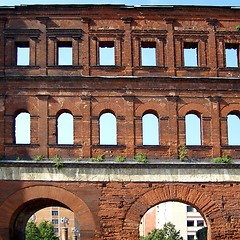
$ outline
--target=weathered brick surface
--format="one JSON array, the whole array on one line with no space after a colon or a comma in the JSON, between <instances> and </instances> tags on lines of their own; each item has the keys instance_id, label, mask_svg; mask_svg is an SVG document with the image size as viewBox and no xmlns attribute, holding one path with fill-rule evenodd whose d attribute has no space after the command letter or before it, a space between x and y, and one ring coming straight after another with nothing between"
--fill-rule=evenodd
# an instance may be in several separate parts
<instances>
[{"instance_id":1,"label":"weathered brick surface","mask_svg":"<svg viewBox=\"0 0 240 240\"><path fill-rule=\"evenodd\" d=\"M12 8L0 8L0 155L8 159L19 157L26 159L33 158L40 154L47 158L53 158L57 153L65 159L88 158L104 154L108 159L120 155L132 158L138 152L144 153L150 158L158 160L166 159L170 162L178 157L178 147L185 144L185 114L194 113L200 117L202 130L202 146L189 146L188 157L206 160L226 154L238 159L240 148L236 146L228 146L227 125L227 117L230 112L239 116L240 92L240 68L227 68L225 62L225 43L232 43L240 49L240 33L235 30L239 22L239 9L208 7L142 7L106 6L24 6ZM239 224L239 183L133 183L107 182L102 184L91 182L52 182L49 178L44 182L28 182L24 181L0 181L0 240L22 240L22 230L27 219L34 211L52 204L64 205L74 211L80 223L81 229L81 239L138 239L140 218L149 208L164 201L173 200L190 204L198 209L206 221L209 228L209 239L240 239ZM99 146L99 116L105 112L112 112L117 118L117 146ZM142 146L142 118L145 113L154 113L160 121L160 146ZM56 119L63 112L72 113L74 120L74 146L57 145ZM31 116L31 145L15 145L15 130L14 123L16 115L22 111L29 112ZM99 66L99 42L114 41L115 51L115 66ZM73 50L73 66L58 66L57 61L57 47L59 42L71 42ZM198 67L184 67L183 48L185 42L198 43ZM141 42L156 44L156 67L141 66ZM29 42L30 52L30 66L16 66L16 44Z\"/></svg>"}]
</instances>

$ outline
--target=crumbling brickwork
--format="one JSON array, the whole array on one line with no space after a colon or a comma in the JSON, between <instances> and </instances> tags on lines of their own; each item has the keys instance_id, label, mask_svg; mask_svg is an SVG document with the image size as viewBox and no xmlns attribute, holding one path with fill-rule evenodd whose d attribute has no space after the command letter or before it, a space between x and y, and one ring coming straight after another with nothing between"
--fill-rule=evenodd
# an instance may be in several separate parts
<instances>
[{"instance_id":1,"label":"crumbling brickwork","mask_svg":"<svg viewBox=\"0 0 240 240\"><path fill-rule=\"evenodd\" d=\"M8 161L21 158L27 161L41 155L48 160L59 154L65 160L85 159L104 155L106 159L113 159L119 155L132 160L136 153L142 153L153 161L166 161L170 164L178 158L178 147L186 145L186 116L191 113L197 116L201 123L201 144L188 146L188 158L208 163L211 158L228 155L235 159L239 158L240 147L229 144L228 125L227 119L230 114L240 117L240 33L236 28L240 23L239 8L223 7L134 7L119 5L88 5L36 6L0 7L0 156ZM28 181L1 181L0 208L0 239L24 239L22 230L30 214L44 206L55 204L63 205L74 211L82 225L81 239L135 239L139 237L138 228L141 216L151 207L161 202L175 200L193 205L201 212L209 227L209 239L239 239L239 187L237 182L209 183L171 183L155 182L151 183L135 182L100 182L96 181L80 182L52 182L48 178L44 184L34 181ZM116 144L100 144L100 117L105 113L110 113L115 116L117 129ZM143 116L149 113L157 117L159 124L159 145L143 145ZM58 144L58 118L63 113L69 113L73 118L74 131L73 144ZM16 142L16 118L22 113L28 113L30 117L30 143L24 144ZM101 55L105 47L113 50L112 63L102 64ZM154 64L145 65L143 49L150 49L155 52ZM71 51L71 61L61 65L60 54L63 47ZM236 54L235 64L228 64L227 49L232 49ZM194 63L186 63L186 54L187 50L194 50ZM27 62L20 63L20 50L28 51ZM86 215L85 222L81 221L83 211ZM32 202L32 209L25 207ZM42 205L39 199L45 199Z\"/></svg>"}]
</instances>

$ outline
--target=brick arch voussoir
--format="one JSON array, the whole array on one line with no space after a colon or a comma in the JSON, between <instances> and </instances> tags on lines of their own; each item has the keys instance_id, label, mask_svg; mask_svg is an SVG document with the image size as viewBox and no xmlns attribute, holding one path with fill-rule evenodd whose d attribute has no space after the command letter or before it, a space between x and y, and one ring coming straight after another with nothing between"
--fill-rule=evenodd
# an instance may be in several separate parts
<instances>
[{"instance_id":1,"label":"brick arch voussoir","mask_svg":"<svg viewBox=\"0 0 240 240\"><path fill-rule=\"evenodd\" d=\"M158 104L160 103L153 102L149 102L147 103L141 104L140 106L136 108L135 113L136 116L143 116L144 113L150 110L155 111L158 115L159 116L166 116L168 115L167 110L166 104L163 105L165 106Z\"/></svg>"},{"instance_id":2,"label":"brick arch voussoir","mask_svg":"<svg viewBox=\"0 0 240 240\"><path fill-rule=\"evenodd\" d=\"M1 227L9 228L11 224L12 218L19 209L25 204L33 200L42 199L50 199L60 202L65 205L74 212L81 226L81 231L92 231L92 232L96 231L96 224L94 220L93 216L90 210L86 204L81 198L74 194L62 188L54 186L48 186L43 185L39 186L34 186L23 188L19 190L7 198L0 207L0 223Z\"/></svg>"},{"instance_id":3,"label":"brick arch voussoir","mask_svg":"<svg viewBox=\"0 0 240 240\"><path fill-rule=\"evenodd\" d=\"M232 104L228 104L228 105L223 107L221 110L221 116L223 117L227 117L227 115L231 112L235 111L236 112L240 112L240 104L236 103L230 103Z\"/></svg>"},{"instance_id":4,"label":"brick arch voussoir","mask_svg":"<svg viewBox=\"0 0 240 240\"><path fill-rule=\"evenodd\" d=\"M109 101L105 101L105 102L100 103L93 107L92 112L93 115L96 116L100 116L101 113L106 110L110 110L116 115L114 116L122 115L122 107L119 105L115 103Z\"/></svg>"},{"instance_id":5,"label":"brick arch voussoir","mask_svg":"<svg viewBox=\"0 0 240 240\"><path fill-rule=\"evenodd\" d=\"M157 205L157 204L169 201L176 201L191 205L199 211L206 221L208 226L212 225L211 224L211 215L216 216L216 212L217 213L221 212L221 208L212 200L210 195L205 191L201 191L200 189L191 188L190 186L171 185L161 186L151 190L145 193L136 200L129 209L126 214L125 219L123 225L123 230L129 230L130 227L132 231L138 231L139 226L141 218L149 209ZM218 216L218 222L224 222L223 216Z\"/></svg>"},{"instance_id":6,"label":"brick arch voussoir","mask_svg":"<svg viewBox=\"0 0 240 240\"><path fill-rule=\"evenodd\" d=\"M61 114L59 113L67 112L71 113L73 115L79 115L81 112L81 110L78 105L81 105L79 104L73 104L73 102L69 100L67 101L63 99L62 98L62 102L54 102L54 104L51 104L49 109L50 115L58 116Z\"/></svg>"},{"instance_id":7,"label":"brick arch voussoir","mask_svg":"<svg viewBox=\"0 0 240 240\"><path fill-rule=\"evenodd\" d=\"M209 110L205 108L205 107L200 104L194 103L195 104L191 103L190 103L188 104L187 104L179 108L178 113L178 114L180 117L184 117L188 112L193 111L199 112L201 114L206 117L210 116L210 114Z\"/></svg>"}]
</instances>

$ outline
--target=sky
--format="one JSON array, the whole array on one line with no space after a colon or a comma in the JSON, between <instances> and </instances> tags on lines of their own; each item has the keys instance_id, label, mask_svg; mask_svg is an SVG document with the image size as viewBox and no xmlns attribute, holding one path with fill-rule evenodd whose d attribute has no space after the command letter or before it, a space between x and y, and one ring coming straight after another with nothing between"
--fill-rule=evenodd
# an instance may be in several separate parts
<instances>
[{"instance_id":1,"label":"sky","mask_svg":"<svg viewBox=\"0 0 240 240\"><path fill-rule=\"evenodd\" d=\"M0 0L0 6L11 6L25 4L105 4L117 4L136 5L195 5L216 6L240 6L240 0Z\"/></svg>"}]
</instances>

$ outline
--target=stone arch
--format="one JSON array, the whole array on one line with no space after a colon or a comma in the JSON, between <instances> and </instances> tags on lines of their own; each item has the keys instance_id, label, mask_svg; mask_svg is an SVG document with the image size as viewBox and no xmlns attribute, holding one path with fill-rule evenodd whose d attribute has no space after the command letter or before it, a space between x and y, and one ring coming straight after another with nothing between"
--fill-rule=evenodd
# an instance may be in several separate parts
<instances>
[{"instance_id":1,"label":"stone arch","mask_svg":"<svg viewBox=\"0 0 240 240\"><path fill-rule=\"evenodd\" d=\"M128 210L126 214L125 219L123 223L123 231L126 231L126 235L128 235L129 239L135 239L139 238L139 226L142 216L151 208L157 205L157 204L169 201L176 201L191 205L199 211L206 222L209 229L208 235L211 240L211 228L212 222L218 218L218 224L223 222L225 220L220 216L219 212L221 212L220 206L217 205L205 191L201 191L199 188L195 188L190 186L175 184L168 184L168 185L157 187L147 192L138 198L131 206Z\"/></svg>"},{"instance_id":2,"label":"stone arch","mask_svg":"<svg viewBox=\"0 0 240 240\"><path fill-rule=\"evenodd\" d=\"M102 102L93 107L92 111L92 115L95 116L99 116L104 113L109 112L110 112L116 116L116 117L122 115L123 110L120 105L107 101L103 102Z\"/></svg>"},{"instance_id":3,"label":"stone arch","mask_svg":"<svg viewBox=\"0 0 240 240\"><path fill-rule=\"evenodd\" d=\"M67 208L73 211L78 220L81 227L81 239L95 239L95 236L97 223L92 214L86 203L82 199L76 195L60 187L52 186L41 185L39 186L34 186L23 188L13 194L6 199L0 207L0 224L2 228L0 231L0 239L4 240L9 239L21 240L25 238L22 237L23 233L20 234L19 229L25 229L25 226L28 219L33 213L45 207L52 206L57 203L59 205Z\"/></svg>"},{"instance_id":4,"label":"stone arch","mask_svg":"<svg viewBox=\"0 0 240 240\"><path fill-rule=\"evenodd\" d=\"M160 116L166 116L168 115L167 110L167 104L165 103L161 103L161 104L154 102L149 102L141 105L137 108L136 107L135 114L137 116L143 116L144 113L150 113L150 112L155 114L155 115L159 117Z\"/></svg>"},{"instance_id":5,"label":"stone arch","mask_svg":"<svg viewBox=\"0 0 240 240\"><path fill-rule=\"evenodd\" d=\"M52 116L57 116L63 112L66 111L71 114L76 116L80 115L82 110L81 107L81 99L77 98L70 98L72 97L67 98L63 98L59 97L59 98L50 97L48 101L49 101L49 115Z\"/></svg>"},{"instance_id":6,"label":"stone arch","mask_svg":"<svg viewBox=\"0 0 240 240\"><path fill-rule=\"evenodd\" d=\"M193 104L191 103L189 104L187 104L179 108L178 113L178 114L180 117L184 117L186 114L191 113L197 113L201 114L206 117L210 116L210 114L208 110L200 104L193 103Z\"/></svg>"},{"instance_id":7,"label":"stone arch","mask_svg":"<svg viewBox=\"0 0 240 240\"><path fill-rule=\"evenodd\" d=\"M221 110L221 116L223 117L227 117L228 114L232 112L237 113L238 116L240 112L240 104L234 103L230 104L226 105L228 106L224 106Z\"/></svg>"}]
</instances>

